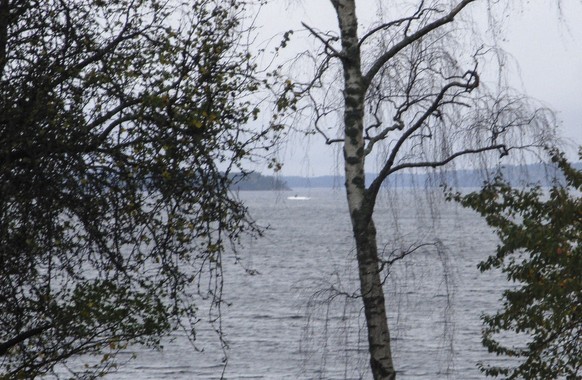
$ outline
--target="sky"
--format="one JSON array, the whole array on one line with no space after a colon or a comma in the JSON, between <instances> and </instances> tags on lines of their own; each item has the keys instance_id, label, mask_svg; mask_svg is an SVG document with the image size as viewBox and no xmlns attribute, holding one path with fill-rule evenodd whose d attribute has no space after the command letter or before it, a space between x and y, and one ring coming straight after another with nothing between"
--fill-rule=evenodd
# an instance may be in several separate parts
<instances>
[{"instance_id":1,"label":"sky","mask_svg":"<svg viewBox=\"0 0 582 380\"><path fill-rule=\"evenodd\" d=\"M560 124L560 133L566 143L564 147L570 159L577 161L577 147L582 145L582 22L582 1L565 0L559 10L555 0L523 0L522 5L511 8L504 17L500 44L509 56L508 72L512 86L555 111ZM301 21L322 30L337 29L335 14L328 0L274 0L263 9L257 21L262 35L270 36L280 32L303 29ZM284 165L280 175L316 176L343 173L339 146L334 147L326 146L320 136L307 137L292 134L279 151L279 158ZM360 0L357 4L362 21L374 16L373 11L378 0ZM299 36L301 44L306 45L315 42L306 40L304 34ZM265 174L271 174L267 168L256 168ZM471 11L483 12L478 6ZM366 28L362 24L360 34ZM518 1L510 0L514 5Z\"/></svg>"},{"instance_id":2,"label":"sky","mask_svg":"<svg viewBox=\"0 0 582 380\"><path fill-rule=\"evenodd\" d=\"M537 0L518 14L512 16L513 20L508 26L506 50L513 55L520 67L520 81L517 77L515 86L523 89L525 93L543 102L557 112L557 116L562 122L562 132L565 139L578 146L582 145L582 22L582 4L573 0L565 1L561 16L557 10ZM572 157L576 157L574 152L570 152Z\"/></svg>"}]
</instances>

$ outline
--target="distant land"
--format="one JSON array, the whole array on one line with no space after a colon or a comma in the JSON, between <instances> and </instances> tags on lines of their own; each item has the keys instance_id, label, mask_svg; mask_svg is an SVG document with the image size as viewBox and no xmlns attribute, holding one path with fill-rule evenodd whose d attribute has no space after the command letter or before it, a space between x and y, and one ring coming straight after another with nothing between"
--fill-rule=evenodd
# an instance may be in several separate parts
<instances>
[{"instance_id":1,"label":"distant land","mask_svg":"<svg viewBox=\"0 0 582 380\"><path fill-rule=\"evenodd\" d=\"M396 173L384 182L384 186L389 186L406 188L417 187L437 187L445 183L455 187L481 187L486 178L493 178L498 172L497 168L487 170L459 170L442 173L427 174L423 173ZM275 190L282 191L300 188L336 188L343 187L344 181L343 176L322 176L312 177L290 176L269 176L256 173L252 173L245 176L234 174L235 182L230 188L236 190ZM557 181L563 183L563 177L554 165L546 164L532 164L520 166L509 165L500 168L504 178L514 186L538 185L545 186L550 186ZM367 186L376 174L366 174ZM582 163L576 163L572 166L582 171Z\"/></svg>"},{"instance_id":2,"label":"distant land","mask_svg":"<svg viewBox=\"0 0 582 380\"><path fill-rule=\"evenodd\" d=\"M274 176L267 176L254 172L243 175L238 173L232 175L233 182L230 186L231 190L241 191L262 190L276 190L280 191L285 190L291 190L285 182L285 181L278 177Z\"/></svg>"}]
</instances>

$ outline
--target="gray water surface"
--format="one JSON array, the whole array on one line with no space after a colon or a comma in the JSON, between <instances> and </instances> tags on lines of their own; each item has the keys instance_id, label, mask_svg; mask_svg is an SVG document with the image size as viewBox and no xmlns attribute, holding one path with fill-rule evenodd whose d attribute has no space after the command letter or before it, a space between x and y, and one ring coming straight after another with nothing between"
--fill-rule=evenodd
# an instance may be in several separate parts
<instances>
[{"instance_id":1,"label":"gray water surface","mask_svg":"<svg viewBox=\"0 0 582 380\"><path fill-rule=\"evenodd\" d=\"M339 294L357 294L357 273L354 261L354 250L344 193L340 190L306 189L293 192L245 192L240 194L258 223L269 227L265 237L256 241L246 240L239 252L244 266L258 272L251 276L233 259L226 258L224 265L224 299L232 305L223 307L222 327L229 345L227 367L222 366L223 353L216 335L209 324L198 325L197 353L186 339L178 334L159 352L132 349L137 357L107 379L214 379L223 376L229 379L369 379L364 322L360 299ZM392 267L385 286L392 338L392 347L399 380L411 379L484 379L475 364L481 360L492 360L480 343L480 314L496 310L502 289L508 285L498 273L481 274L476 267L478 262L495 251L496 237L475 213L441 201L439 194L428 200L424 191L416 195L406 189L380 196L375 215L379 241L386 258L393 249L439 240L437 244L421 248ZM289 200L295 193L311 198L307 200Z\"/></svg>"}]
</instances>

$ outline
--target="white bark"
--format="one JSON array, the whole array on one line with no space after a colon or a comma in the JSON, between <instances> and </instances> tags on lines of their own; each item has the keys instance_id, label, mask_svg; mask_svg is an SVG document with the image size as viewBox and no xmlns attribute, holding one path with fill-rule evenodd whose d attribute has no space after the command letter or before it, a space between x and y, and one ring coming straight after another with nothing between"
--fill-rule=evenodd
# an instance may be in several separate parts
<instances>
[{"instance_id":1,"label":"white bark","mask_svg":"<svg viewBox=\"0 0 582 380\"><path fill-rule=\"evenodd\" d=\"M337 14L341 33L342 45L341 57L344 74L344 136L345 186L354 235L356 242L359 271L360 285L367 323L371 370L375 379L395 380L395 372L391 354L390 341L384 295L382 286L376 241L376 233L372 217L373 207L366 193L364 167L365 163L364 128L364 108L366 85L362 74L359 44L357 30L357 20L354 0L332 0Z\"/></svg>"}]
</instances>

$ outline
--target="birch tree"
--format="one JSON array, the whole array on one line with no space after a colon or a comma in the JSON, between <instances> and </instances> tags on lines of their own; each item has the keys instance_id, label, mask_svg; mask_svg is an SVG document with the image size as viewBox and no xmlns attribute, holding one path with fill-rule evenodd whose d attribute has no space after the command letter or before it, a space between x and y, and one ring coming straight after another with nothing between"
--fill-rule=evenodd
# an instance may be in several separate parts
<instances>
[{"instance_id":1,"label":"birch tree","mask_svg":"<svg viewBox=\"0 0 582 380\"><path fill-rule=\"evenodd\" d=\"M322 135L328 145L341 144L344 160L345 186L356 249L361 297L365 314L370 366L374 379L395 379L397 370L394 364L383 284L390 265L395 261L379 254L374 217L374 209L382 184L392 175L407 170L436 170L464 157L476 155L505 156L514 150L540 147L551 139L553 134L551 114L530 105L527 99L503 86L485 86L482 82L480 68L491 58L492 50L483 46L467 50L469 24L458 22L474 2L488 4L486 0L420 1L404 6L383 3L377 20L362 30L356 6L369 6L368 2L352 0L330 0L337 17L337 31L323 31L312 25L303 25L320 44L321 50L312 55L315 73L309 80L297 80L293 86L288 85L280 101L284 105L300 103L302 97L311 101L306 108L313 116L313 131ZM370 159L380 163L378 175L373 178L366 178L366 164Z\"/></svg>"}]
</instances>

